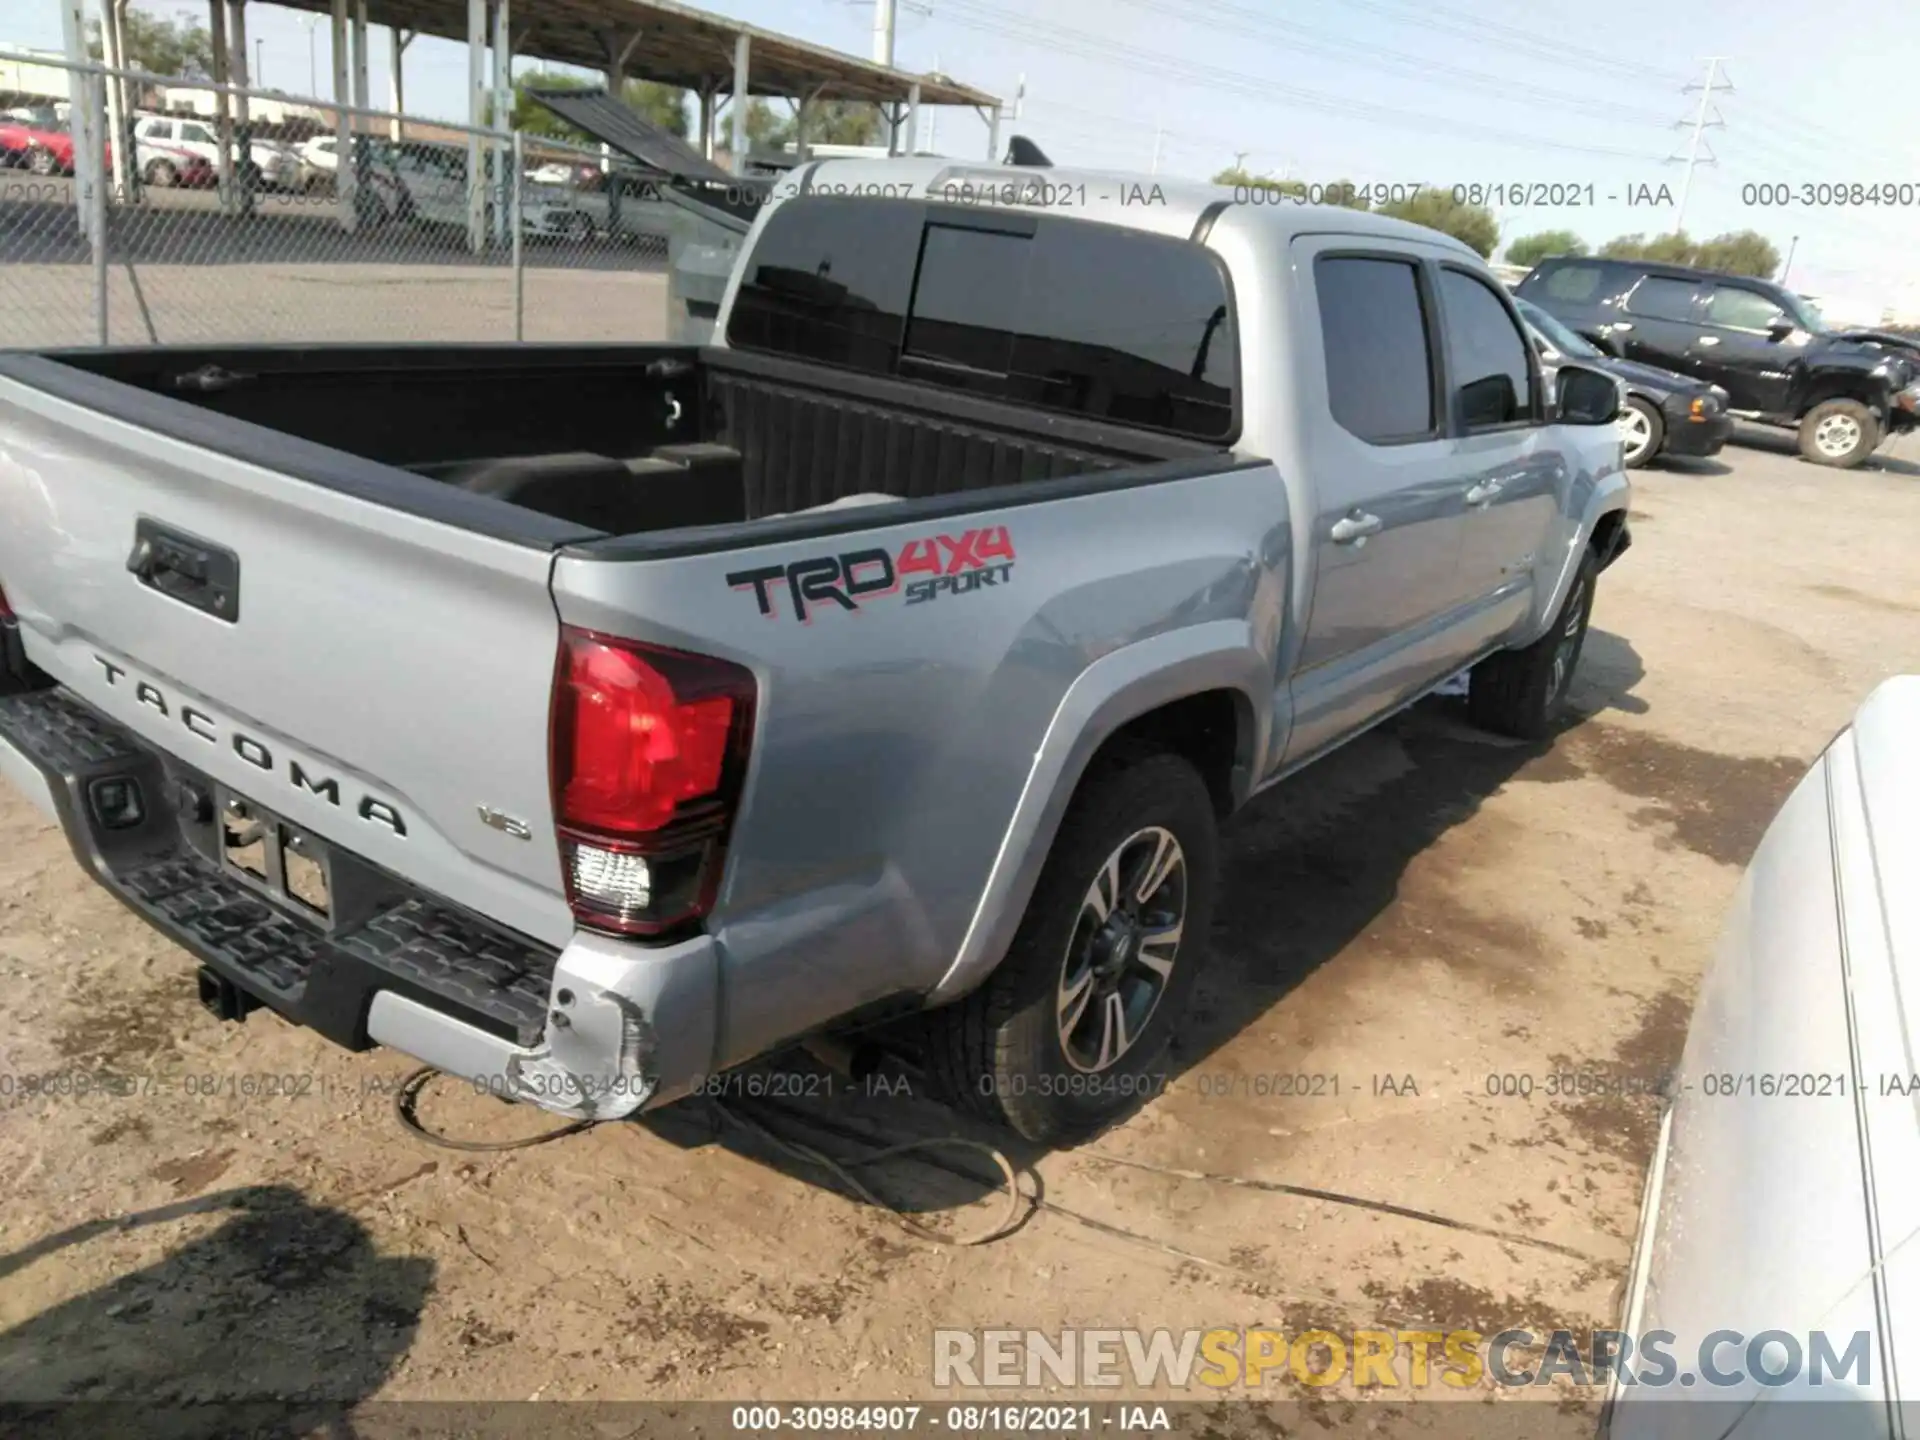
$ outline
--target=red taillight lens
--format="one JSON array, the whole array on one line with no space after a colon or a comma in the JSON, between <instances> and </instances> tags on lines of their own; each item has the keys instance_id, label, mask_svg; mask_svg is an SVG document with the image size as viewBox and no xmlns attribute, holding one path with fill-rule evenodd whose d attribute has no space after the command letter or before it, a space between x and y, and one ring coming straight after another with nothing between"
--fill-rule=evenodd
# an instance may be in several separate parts
<instances>
[{"instance_id":1,"label":"red taillight lens","mask_svg":"<svg viewBox=\"0 0 1920 1440\"><path fill-rule=\"evenodd\" d=\"M570 902L582 923L623 933L657 933L703 915L710 906L750 744L756 686L750 671L732 663L563 626L553 701L551 775Z\"/></svg>"},{"instance_id":2,"label":"red taillight lens","mask_svg":"<svg viewBox=\"0 0 1920 1440\"><path fill-rule=\"evenodd\" d=\"M735 706L729 693L681 701L669 679L637 650L586 635L573 635L564 649L559 683L560 735L571 744L560 808L567 824L612 835L632 835L655 831L670 820L681 803L714 793L720 783Z\"/></svg>"},{"instance_id":3,"label":"red taillight lens","mask_svg":"<svg viewBox=\"0 0 1920 1440\"><path fill-rule=\"evenodd\" d=\"M16 617L5 595L4 587L0 587L0 623L15 621Z\"/></svg>"}]
</instances>

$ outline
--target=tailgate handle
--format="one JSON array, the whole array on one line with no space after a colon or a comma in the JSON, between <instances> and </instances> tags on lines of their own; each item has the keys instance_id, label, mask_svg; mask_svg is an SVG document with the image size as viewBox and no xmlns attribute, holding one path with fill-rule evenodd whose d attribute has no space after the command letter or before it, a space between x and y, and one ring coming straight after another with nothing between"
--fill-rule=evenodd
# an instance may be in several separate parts
<instances>
[{"instance_id":1,"label":"tailgate handle","mask_svg":"<svg viewBox=\"0 0 1920 1440\"><path fill-rule=\"evenodd\" d=\"M229 623L237 622L239 610L239 560L231 550L164 526L144 517L137 520L134 545L126 567L141 583L163 595Z\"/></svg>"}]
</instances>

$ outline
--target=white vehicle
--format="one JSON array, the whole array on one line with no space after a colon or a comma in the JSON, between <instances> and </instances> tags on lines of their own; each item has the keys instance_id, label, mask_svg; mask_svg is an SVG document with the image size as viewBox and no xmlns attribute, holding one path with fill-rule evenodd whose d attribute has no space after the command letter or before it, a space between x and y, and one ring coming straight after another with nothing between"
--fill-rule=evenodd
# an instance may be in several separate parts
<instances>
[{"instance_id":1,"label":"white vehicle","mask_svg":"<svg viewBox=\"0 0 1920 1440\"><path fill-rule=\"evenodd\" d=\"M466 149L442 144L385 145L377 148L372 171L392 218L417 221L432 225L466 225L469 217L469 192ZM519 208L524 232L531 236L583 242L592 238L596 228L593 217L573 192L561 187L522 183ZM489 195L487 213L491 217L493 200Z\"/></svg>"},{"instance_id":2,"label":"white vehicle","mask_svg":"<svg viewBox=\"0 0 1920 1440\"><path fill-rule=\"evenodd\" d=\"M1606 1434L1613 1440L1901 1435L1899 1416L1912 1414L1920 1288L1920 1136L1912 1001L1920 966L1920 794L1920 674L1883 681L1823 752L1771 822L1732 900L1714 958L1705 971L1650 1166L1620 1326L1635 1339L1659 1335L1690 1390L1648 1382L1639 1353L1610 1368Z\"/></svg>"},{"instance_id":3,"label":"white vehicle","mask_svg":"<svg viewBox=\"0 0 1920 1440\"><path fill-rule=\"evenodd\" d=\"M317 136L303 143L298 149L297 153L304 172L303 179L308 185L323 178L331 180L338 172L337 136L327 134Z\"/></svg>"},{"instance_id":4,"label":"white vehicle","mask_svg":"<svg viewBox=\"0 0 1920 1440\"><path fill-rule=\"evenodd\" d=\"M220 151L216 130L211 123L190 117L144 115L135 119L134 132L136 141L171 146L202 157L211 165L218 166ZM272 189L293 189L298 187L302 171L300 159L290 147L275 141L254 138L249 147L249 155L260 172L263 184ZM163 187L171 182L165 167L160 167L158 174L150 182ZM234 146L234 159L239 160L238 142Z\"/></svg>"}]
</instances>

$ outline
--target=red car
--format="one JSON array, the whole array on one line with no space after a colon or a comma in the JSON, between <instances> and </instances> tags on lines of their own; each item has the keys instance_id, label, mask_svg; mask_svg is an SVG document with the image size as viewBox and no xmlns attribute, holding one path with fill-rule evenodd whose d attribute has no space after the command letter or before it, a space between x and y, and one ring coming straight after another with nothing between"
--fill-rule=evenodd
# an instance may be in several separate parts
<instances>
[{"instance_id":1,"label":"red car","mask_svg":"<svg viewBox=\"0 0 1920 1440\"><path fill-rule=\"evenodd\" d=\"M74 171L74 141L70 132L59 123L0 117L0 164L26 168L42 176L71 175ZM135 145L141 180L158 187L209 188L217 183L217 173L206 157L172 146L143 141ZM113 151L110 139L105 146L106 163L111 167Z\"/></svg>"},{"instance_id":2,"label":"red car","mask_svg":"<svg viewBox=\"0 0 1920 1440\"><path fill-rule=\"evenodd\" d=\"M67 130L54 124L15 118L0 118L0 162L10 166L23 166L37 175L72 175L74 167L74 140Z\"/></svg>"}]
</instances>

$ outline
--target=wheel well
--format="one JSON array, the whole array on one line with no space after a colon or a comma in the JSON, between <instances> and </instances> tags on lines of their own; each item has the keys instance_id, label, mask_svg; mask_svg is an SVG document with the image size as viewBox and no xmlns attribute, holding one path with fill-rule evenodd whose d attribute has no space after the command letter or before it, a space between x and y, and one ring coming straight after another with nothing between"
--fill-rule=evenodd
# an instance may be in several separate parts
<instances>
[{"instance_id":1,"label":"wheel well","mask_svg":"<svg viewBox=\"0 0 1920 1440\"><path fill-rule=\"evenodd\" d=\"M1625 510L1615 510L1601 516L1597 522L1589 543L1601 568L1605 568L1617 557L1622 548L1621 542L1627 518Z\"/></svg>"},{"instance_id":2,"label":"wheel well","mask_svg":"<svg viewBox=\"0 0 1920 1440\"><path fill-rule=\"evenodd\" d=\"M1880 399L1859 376L1837 375L1813 382L1810 386L1800 412L1801 420L1816 406L1834 400L1849 400L1863 405L1877 414L1885 413Z\"/></svg>"},{"instance_id":3,"label":"wheel well","mask_svg":"<svg viewBox=\"0 0 1920 1440\"><path fill-rule=\"evenodd\" d=\"M1088 770L1145 752L1170 752L1182 756L1195 766L1207 787L1217 813L1224 819L1236 806L1235 769L1251 764L1251 756L1243 753L1253 734L1251 707L1245 696L1236 690L1222 689L1196 693L1142 714L1124 724L1103 742Z\"/></svg>"}]
</instances>

